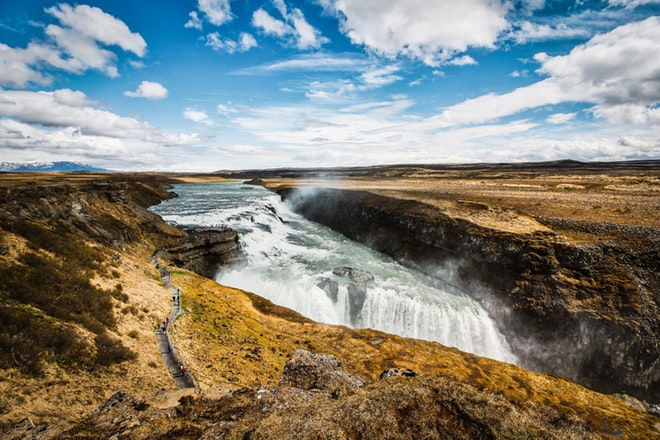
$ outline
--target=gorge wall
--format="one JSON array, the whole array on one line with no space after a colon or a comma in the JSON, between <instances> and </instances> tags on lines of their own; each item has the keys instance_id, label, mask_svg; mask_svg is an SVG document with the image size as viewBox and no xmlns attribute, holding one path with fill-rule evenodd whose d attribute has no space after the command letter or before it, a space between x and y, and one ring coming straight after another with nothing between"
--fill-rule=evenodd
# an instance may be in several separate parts
<instances>
[{"instance_id":1,"label":"gorge wall","mask_svg":"<svg viewBox=\"0 0 660 440\"><path fill-rule=\"evenodd\" d=\"M463 218L452 217L431 206L416 201L396 199L367 192L332 189L317 189L303 193L292 188L281 188L276 191L297 212L430 275L450 274L454 282L481 301L506 337L524 367L563 376L602 392L623 392L656 402L660 400L660 329L657 324L660 280L657 263L660 246L660 233L657 229L600 223L586 224L559 219L536 219L548 226L548 230L525 234L486 228ZM567 239L557 231L571 229L608 238L578 243Z\"/></svg>"}]
</instances>

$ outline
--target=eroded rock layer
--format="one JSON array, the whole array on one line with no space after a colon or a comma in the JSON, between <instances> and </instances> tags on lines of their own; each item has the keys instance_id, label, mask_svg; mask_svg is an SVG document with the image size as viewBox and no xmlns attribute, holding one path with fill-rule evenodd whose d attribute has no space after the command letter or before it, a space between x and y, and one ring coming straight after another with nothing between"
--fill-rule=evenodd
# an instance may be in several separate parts
<instances>
[{"instance_id":1,"label":"eroded rock layer","mask_svg":"<svg viewBox=\"0 0 660 440\"><path fill-rule=\"evenodd\" d=\"M430 275L451 274L464 289L480 300L496 321L524 366L564 376L595 389L607 392L622 391L655 401L660 400L660 330L657 326L660 248L660 231L647 227L578 222L546 218L537 219L544 226L530 232L518 232L486 227L464 218L449 215L434 206L416 201L387 197L369 192L322 188L301 192L287 187L277 191L299 213L393 257ZM572 242L561 234L568 228L576 229L594 239L581 243Z\"/></svg>"}]
</instances>

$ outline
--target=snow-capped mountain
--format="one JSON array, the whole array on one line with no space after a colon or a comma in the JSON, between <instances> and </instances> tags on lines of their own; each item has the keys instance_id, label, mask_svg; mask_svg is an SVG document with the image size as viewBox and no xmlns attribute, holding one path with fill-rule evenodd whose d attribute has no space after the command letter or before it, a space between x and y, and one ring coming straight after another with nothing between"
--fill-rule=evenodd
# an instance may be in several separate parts
<instances>
[{"instance_id":1,"label":"snow-capped mountain","mask_svg":"<svg viewBox=\"0 0 660 440\"><path fill-rule=\"evenodd\" d=\"M101 171L108 171L108 170L101 168L78 162L62 161L56 162L43 162L21 163L0 162L0 171L5 172L68 172Z\"/></svg>"}]
</instances>

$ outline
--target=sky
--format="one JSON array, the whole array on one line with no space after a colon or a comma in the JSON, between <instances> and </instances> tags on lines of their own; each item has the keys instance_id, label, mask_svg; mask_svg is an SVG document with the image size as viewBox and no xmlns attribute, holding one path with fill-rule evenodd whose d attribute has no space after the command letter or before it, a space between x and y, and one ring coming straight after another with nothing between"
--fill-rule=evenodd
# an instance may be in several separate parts
<instances>
[{"instance_id":1,"label":"sky","mask_svg":"<svg viewBox=\"0 0 660 440\"><path fill-rule=\"evenodd\" d=\"M297 0L103 0L78 3L35 0L0 0L0 162L76 161L113 170L204 172L235 169L494 162L530 162L551 160L610 161L660 158L660 0Z\"/></svg>"}]
</instances>

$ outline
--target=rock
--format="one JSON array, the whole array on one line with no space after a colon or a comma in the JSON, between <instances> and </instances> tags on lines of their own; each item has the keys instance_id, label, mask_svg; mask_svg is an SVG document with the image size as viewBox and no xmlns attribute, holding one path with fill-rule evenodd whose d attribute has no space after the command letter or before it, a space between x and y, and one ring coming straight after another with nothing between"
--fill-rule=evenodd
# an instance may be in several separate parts
<instances>
[{"instance_id":1,"label":"rock","mask_svg":"<svg viewBox=\"0 0 660 440\"><path fill-rule=\"evenodd\" d=\"M333 270L333 274L342 277L348 276L350 280L356 283L361 283L365 284L369 282L374 280L374 275L369 272L364 270L347 267L339 267L334 269Z\"/></svg>"},{"instance_id":2,"label":"rock","mask_svg":"<svg viewBox=\"0 0 660 440\"><path fill-rule=\"evenodd\" d=\"M646 412L651 415L658 417L660 417L660 405L651 405L647 408Z\"/></svg>"},{"instance_id":3,"label":"rock","mask_svg":"<svg viewBox=\"0 0 660 440\"><path fill-rule=\"evenodd\" d=\"M82 424L93 425L98 431L113 432L119 433L140 425L140 421L138 417L138 412L146 408L145 404L140 402L130 395L122 391L118 391L103 405L85 417Z\"/></svg>"},{"instance_id":4,"label":"rock","mask_svg":"<svg viewBox=\"0 0 660 440\"><path fill-rule=\"evenodd\" d=\"M367 289L366 284L362 283L350 283L347 288L349 299L349 311L352 325L353 324L354 326L357 322L361 311L366 300Z\"/></svg>"},{"instance_id":5,"label":"rock","mask_svg":"<svg viewBox=\"0 0 660 440\"><path fill-rule=\"evenodd\" d=\"M318 354L305 350L300 349L295 351L290 360L285 365L279 386L285 386L299 388L306 390L320 390L329 392L334 397L338 397L353 394L367 383L365 379L347 374L335 356L327 354Z\"/></svg>"},{"instance_id":6,"label":"rock","mask_svg":"<svg viewBox=\"0 0 660 440\"><path fill-rule=\"evenodd\" d=\"M351 320L351 324L355 325L358 319L366 298L368 284L374 280L375 278L373 274L364 270L347 267L340 267L333 269L333 274L334 274L340 277L348 277L352 282L347 286L347 290L349 297L349 308Z\"/></svg>"},{"instance_id":7,"label":"rock","mask_svg":"<svg viewBox=\"0 0 660 440\"><path fill-rule=\"evenodd\" d=\"M648 405L637 399L631 396L624 394L616 393L612 395L617 398L632 407L638 410L643 412L648 410Z\"/></svg>"},{"instance_id":8,"label":"rock","mask_svg":"<svg viewBox=\"0 0 660 440\"><path fill-rule=\"evenodd\" d=\"M9 249L8 246L4 245L0 246L0 255L2 255L3 256L8 254L9 253Z\"/></svg>"},{"instance_id":9,"label":"rock","mask_svg":"<svg viewBox=\"0 0 660 440\"><path fill-rule=\"evenodd\" d=\"M381 374L378 380L382 380L397 377L417 377L421 374L415 371L405 368L392 367L394 368L389 368L384 371Z\"/></svg>"},{"instance_id":10,"label":"rock","mask_svg":"<svg viewBox=\"0 0 660 440\"><path fill-rule=\"evenodd\" d=\"M175 266L190 270L204 277L213 278L220 267L229 265L242 261L242 255L239 248L238 233L228 228L190 228L185 230L187 237L175 245L165 250L162 255L170 259Z\"/></svg>"},{"instance_id":11,"label":"rock","mask_svg":"<svg viewBox=\"0 0 660 440\"><path fill-rule=\"evenodd\" d=\"M318 280L317 286L324 291L329 298L335 303L337 302L338 294L338 286L339 286L338 282L325 277Z\"/></svg>"}]
</instances>

